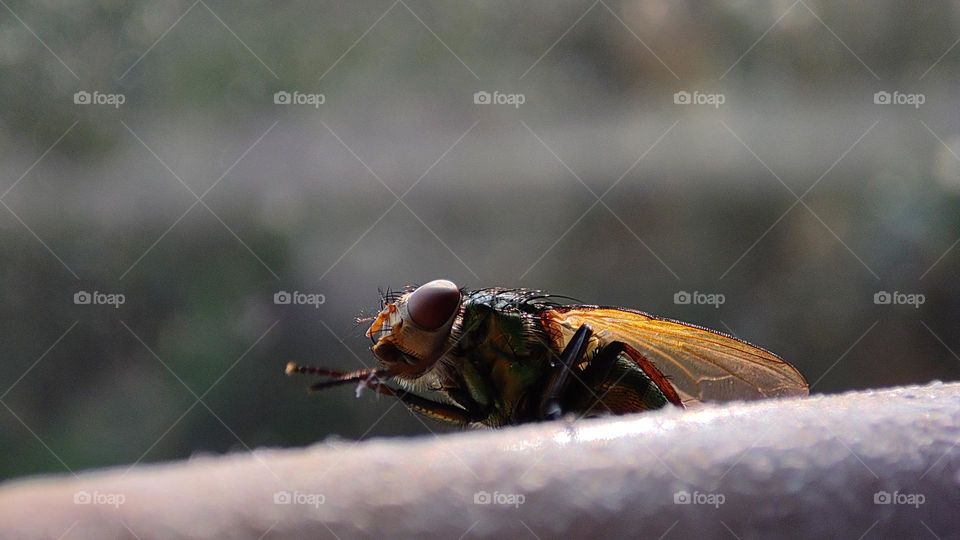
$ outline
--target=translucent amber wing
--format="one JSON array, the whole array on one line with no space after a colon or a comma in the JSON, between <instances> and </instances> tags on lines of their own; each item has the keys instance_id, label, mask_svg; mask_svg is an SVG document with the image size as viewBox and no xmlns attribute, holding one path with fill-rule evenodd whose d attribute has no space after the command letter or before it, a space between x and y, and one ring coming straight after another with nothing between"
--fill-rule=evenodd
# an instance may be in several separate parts
<instances>
[{"instance_id":1,"label":"translucent amber wing","mask_svg":"<svg viewBox=\"0 0 960 540\"><path fill-rule=\"evenodd\" d=\"M674 320L659 318L642 312L615 308L580 306L571 306L547 310L543 315L544 324L565 342L580 325L589 323L601 344L622 341L640 352L666 376L685 404L700 401L725 401L808 395L808 386L802 375L792 366L773 353L723 333Z\"/></svg>"}]
</instances>

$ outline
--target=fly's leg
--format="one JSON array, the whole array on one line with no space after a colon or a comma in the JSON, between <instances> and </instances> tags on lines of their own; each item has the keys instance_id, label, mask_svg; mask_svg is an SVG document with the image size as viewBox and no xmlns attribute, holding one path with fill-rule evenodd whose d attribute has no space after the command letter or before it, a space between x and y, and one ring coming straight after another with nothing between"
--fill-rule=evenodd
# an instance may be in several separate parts
<instances>
[{"instance_id":1,"label":"fly's leg","mask_svg":"<svg viewBox=\"0 0 960 540\"><path fill-rule=\"evenodd\" d=\"M583 373L582 378L584 384L591 394L610 376L614 366L622 353L625 347L623 342L616 341L604 346L596 353ZM590 406L584 410L589 411L598 406L609 409L603 402L601 398L593 393ZM568 403L576 397L572 389L565 398L563 403Z\"/></svg>"},{"instance_id":2,"label":"fly's leg","mask_svg":"<svg viewBox=\"0 0 960 540\"><path fill-rule=\"evenodd\" d=\"M580 363L586 352L593 331L587 324L580 326L560 355L560 361L553 366L548 376L543 399L540 405L539 418L543 420L554 420L562 417L561 397L565 395L570 383L570 375L573 367Z\"/></svg>"},{"instance_id":3,"label":"fly's leg","mask_svg":"<svg viewBox=\"0 0 960 540\"><path fill-rule=\"evenodd\" d=\"M480 421L486 418L485 413L431 400L401 389L395 389L384 384L379 377L383 376L385 370L367 368L350 372L344 372L320 367L308 366L300 366L290 361L286 368L286 374L308 374L332 377L332 379L311 385L310 390L315 392L328 388L353 383L357 383L381 394L397 398L415 412L432 419L461 426Z\"/></svg>"},{"instance_id":4,"label":"fly's leg","mask_svg":"<svg viewBox=\"0 0 960 540\"><path fill-rule=\"evenodd\" d=\"M478 422L483 419L472 415L466 410L456 406L428 399L407 391L386 386L378 381L371 381L366 383L367 387L381 394L397 398L413 411L431 419L460 426L462 427L474 422Z\"/></svg>"}]
</instances>

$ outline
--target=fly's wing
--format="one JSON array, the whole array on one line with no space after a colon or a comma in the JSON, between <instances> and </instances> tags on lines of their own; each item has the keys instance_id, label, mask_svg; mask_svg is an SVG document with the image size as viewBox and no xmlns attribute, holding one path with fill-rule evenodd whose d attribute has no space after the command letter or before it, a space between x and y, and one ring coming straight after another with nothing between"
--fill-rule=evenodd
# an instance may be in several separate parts
<instances>
[{"instance_id":1,"label":"fly's wing","mask_svg":"<svg viewBox=\"0 0 960 540\"><path fill-rule=\"evenodd\" d=\"M683 406L682 400L674 387L664 374L640 352L629 345L630 344L624 344L624 352L647 376L653 383L663 394L666 399L671 403L678 406Z\"/></svg>"},{"instance_id":2,"label":"fly's wing","mask_svg":"<svg viewBox=\"0 0 960 540\"><path fill-rule=\"evenodd\" d=\"M620 340L638 351L660 370L674 387L685 405L700 401L746 400L773 397L804 396L808 394L808 386L802 375L793 367L772 353L726 334L678 321L660 318L637 311L604 307L570 306L546 310L542 315L546 327L565 342L573 332L583 324L589 324L602 344Z\"/></svg>"}]
</instances>

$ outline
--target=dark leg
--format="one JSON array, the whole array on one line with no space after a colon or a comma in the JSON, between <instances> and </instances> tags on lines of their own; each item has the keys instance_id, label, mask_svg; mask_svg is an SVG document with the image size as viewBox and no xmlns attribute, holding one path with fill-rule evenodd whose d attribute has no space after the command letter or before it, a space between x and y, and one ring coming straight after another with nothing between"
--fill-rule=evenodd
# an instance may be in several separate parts
<instances>
[{"instance_id":1,"label":"dark leg","mask_svg":"<svg viewBox=\"0 0 960 540\"><path fill-rule=\"evenodd\" d=\"M576 332L561 354L559 362L553 366L546 385L543 399L540 406L539 417L544 420L554 420L562 417L562 412L560 398L565 394L570 382L570 375L574 366L581 362L586 350L593 330L587 325L582 325Z\"/></svg>"},{"instance_id":2,"label":"dark leg","mask_svg":"<svg viewBox=\"0 0 960 540\"><path fill-rule=\"evenodd\" d=\"M617 361L624 349L624 344L621 342L613 342L599 350L596 355L592 358L589 365L584 371L582 379L588 390L589 398L591 405L584 410L589 411L599 405L607 408L605 404L593 394L610 375ZM574 392L569 392L563 402L568 403L576 396L573 396Z\"/></svg>"},{"instance_id":3,"label":"dark leg","mask_svg":"<svg viewBox=\"0 0 960 540\"><path fill-rule=\"evenodd\" d=\"M434 420L461 426L474 422L480 422L483 418L473 418L469 412L459 407L431 400L403 390L390 387L376 381L366 385L381 394L395 397L401 401L413 411Z\"/></svg>"},{"instance_id":4,"label":"dark leg","mask_svg":"<svg viewBox=\"0 0 960 540\"><path fill-rule=\"evenodd\" d=\"M388 375L387 370L367 368L350 372L344 372L320 367L306 366L299 366L291 362L286 367L286 374L308 374L332 377L332 379L311 385L310 390L314 392L337 386L353 383L360 384L383 395L394 397L400 400L413 411L435 420L463 426L473 422L479 422L486 418L478 413L473 413L463 408L452 405L431 400L400 389L395 389L384 384L381 378Z\"/></svg>"}]
</instances>

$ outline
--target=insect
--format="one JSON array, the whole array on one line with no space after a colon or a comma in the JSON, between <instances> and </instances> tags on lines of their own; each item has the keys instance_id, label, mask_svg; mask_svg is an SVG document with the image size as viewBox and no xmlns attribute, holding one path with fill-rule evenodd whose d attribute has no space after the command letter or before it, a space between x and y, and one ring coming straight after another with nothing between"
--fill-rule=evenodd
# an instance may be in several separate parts
<instances>
[{"instance_id":1,"label":"insect","mask_svg":"<svg viewBox=\"0 0 960 540\"><path fill-rule=\"evenodd\" d=\"M671 406L690 407L699 402L738 400L808 395L808 386L801 373L773 353L723 333L629 309L565 303L563 298L528 289L490 288L468 291L447 280L434 280L422 286L384 295L381 308L367 331L379 367L346 372L289 363L285 372L324 376L329 379L311 385L313 392L350 383L402 400L412 410L433 419L463 426L477 424L493 427L555 419L569 413L581 417L638 412ZM438 400L421 396L424 391L432 392Z\"/></svg>"}]
</instances>

